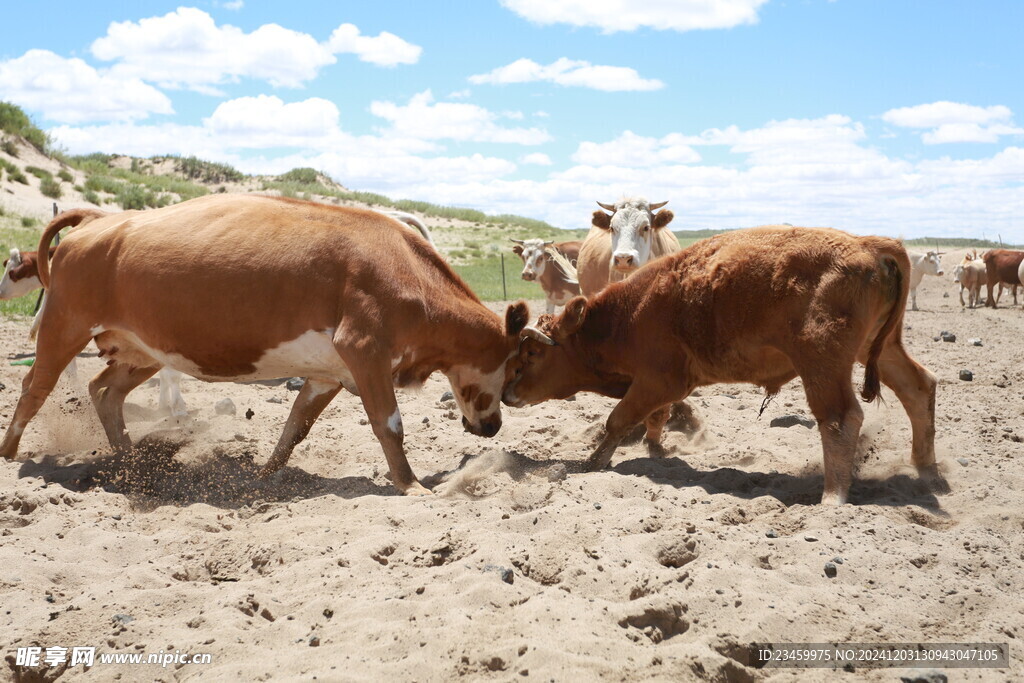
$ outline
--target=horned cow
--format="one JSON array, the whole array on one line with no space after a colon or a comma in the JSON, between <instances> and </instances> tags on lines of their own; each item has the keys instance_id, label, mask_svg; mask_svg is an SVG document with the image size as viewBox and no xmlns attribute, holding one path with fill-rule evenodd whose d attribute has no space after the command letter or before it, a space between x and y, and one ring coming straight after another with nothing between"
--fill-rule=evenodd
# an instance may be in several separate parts
<instances>
[{"instance_id":1,"label":"horned cow","mask_svg":"<svg viewBox=\"0 0 1024 683\"><path fill-rule=\"evenodd\" d=\"M522 280L538 282L545 293L547 314L553 313L556 306L564 306L572 297L580 294L580 288L574 274L568 273L554 261L549 250L554 249L573 265L578 261L581 243L577 241L556 242L539 239L520 240L512 239L516 244L512 251L523 260L524 266L521 275Z\"/></svg>"},{"instance_id":2,"label":"horned cow","mask_svg":"<svg viewBox=\"0 0 1024 683\"><path fill-rule=\"evenodd\" d=\"M800 377L821 435L824 459L824 504L844 504L852 481L857 440L863 418L850 377L855 361L866 365L863 399L870 401L879 396L880 380L893 389L910 417L913 435L912 460L922 474L936 479L934 444L934 406L937 378L906 354L901 338L911 265L901 243L884 237L858 237L832 229L768 227L730 232L702 241L644 267L625 281L613 284L593 298L573 298L559 317L543 316L536 327L526 328L517 359L509 365L510 377L502 396L507 405L520 406L589 391L621 399L608 417L605 436L588 461L590 470L607 467L620 440L638 423L647 423L649 440L658 441L670 404L684 398L697 387L724 382L748 382L763 387L770 397L793 378Z\"/></svg>"}]
</instances>

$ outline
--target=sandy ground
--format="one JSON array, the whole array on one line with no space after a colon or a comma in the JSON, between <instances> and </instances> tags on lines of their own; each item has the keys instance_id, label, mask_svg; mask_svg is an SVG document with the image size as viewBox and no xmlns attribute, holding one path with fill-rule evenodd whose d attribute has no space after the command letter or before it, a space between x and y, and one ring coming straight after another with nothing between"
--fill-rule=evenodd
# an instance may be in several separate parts
<instances>
[{"instance_id":1,"label":"sandy ground","mask_svg":"<svg viewBox=\"0 0 1024 683\"><path fill-rule=\"evenodd\" d=\"M488 441L463 432L442 378L432 378L420 392L399 392L410 463L436 494L429 498L401 498L389 485L383 456L355 396L339 394L279 478L264 483L253 476L279 435L294 393L281 386L183 383L191 417L181 426L156 415L157 388L145 385L129 397L127 412L134 439L161 432L178 440L125 463L112 460L87 397L64 382L26 432L20 462L0 462L0 654L12 657L17 646L96 646L99 652L210 653L211 665L102 664L65 670L62 679L115 680L560 680L824 680L826 671L750 668L750 643L760 641L994 641L1010 643L1012 670L945 670L951 680L1022 680L1024 666L1017 640L1024 635L1024 460L1021 456L1024 312L1018 307L962 311L949 279L927 278L917 297L924 311L907 313L905 334L910 352L939 376L936 447L952 493L936 496L916 481L909 459L909 421L890 391L883 406L866 406L862 461L850 504L839 509L819 507L821 454L816 429L769 427L775 416L809 413L799 383L789 384L759 419L762 395L748 386L705 387L693 400L705 424L700 434L667 433L668 458L654 461L641 443L620 448L609 472L579 471L614 401L593 396L506 412L500 435ZM0 366L0 412L7 426L26 367ZM3 322L0 338L6 357L31 351L24 323ZM839 680L896 681L906 670L859 670ZM214 404L228 396L238 414L215 415ZM83 381L101 366L98 358L81 359ZM942 329L958 335L955 344L932 341ZM973 383L957 379L962 367L974 371ZM838 567L834 579L823 572L830 560Z\"/></svg>"}]
</instances>

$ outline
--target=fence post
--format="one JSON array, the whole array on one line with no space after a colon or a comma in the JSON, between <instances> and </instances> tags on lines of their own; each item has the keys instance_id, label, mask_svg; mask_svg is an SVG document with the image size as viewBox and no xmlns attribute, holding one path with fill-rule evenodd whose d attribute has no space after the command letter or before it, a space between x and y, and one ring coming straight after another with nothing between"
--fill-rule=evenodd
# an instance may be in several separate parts
<instances>
[{"instance_id":1,"label":"fence post","mask_svg":"<svg viewBox=\"0 0 1024 683\"><path fill-rule=\"evenodd\" d=\"M506 283L505 267L504 258L504 254L502 251L500 254L501 264L501 268L503 291L503 300L508 301Z\"/></svg>"}]
</instances>

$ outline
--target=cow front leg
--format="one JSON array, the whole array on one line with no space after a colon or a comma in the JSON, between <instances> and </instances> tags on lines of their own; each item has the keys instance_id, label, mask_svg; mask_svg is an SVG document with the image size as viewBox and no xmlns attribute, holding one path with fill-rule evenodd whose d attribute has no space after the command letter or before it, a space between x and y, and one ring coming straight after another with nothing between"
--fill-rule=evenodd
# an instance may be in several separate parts
<instances>
[{"instance_id":1,"label":"cow front leg","mask_svg":"<svg viewBox=\"0 0 1024 683\"><path fill-rule=\"evenodd\" d=\"M549 296L546 300L546 314L553 315L555 311L556 305L555 301L551 298Z\"/></svg>"},{"instance_id":2,"label":"cow front leg","mask_svg":"<svg viewBox=\"0 0 1024 683\"><path fill-rule=\"evenodd\" d=\"M919 311L916 301L916 288L910 290L912 309L914 311Z\"/></svg>"},{"instance_id":3,"label":"cow front leg","mask_svg":"<svg viewBox=\"0 0 1024 683\"><path fill-rule=\"evenodd\" d=\"M596 471L608 467L615 450L623 438L640 422L652 419L647 425L649 439L652 425L656 426L655 436L660 440L661 432L669 414L668 404L674 397L666 397L662 392L643 387L635 381L624 397L615 407L607 419L605 436L587 461L586 467L588 471Z\"/></svg>"},{"instance_id":4,"label":"cow front leg","mask_svg":"<svg viewBox=\"0 0 1024 683\"><path fill-rule=\"evenodd\" d=\"M261 470L258 476L265 477L281 469L287 462L293 450L308 434L314 422L343 386L336 380L310 379L305 381L292 407L283 432L267 464Z\"/></svg>"},{"instance_id":5,"label":"cow front leg","mask_svg":"<svg viewBox=\"0 0 1024 683\"><path fill-rule=\"evenodd\" d=\"M110 445L116 455L124 456L131 452L132 444L124 419L123 407L126 396L135 388L158 372L159 366L138 368L120 363L113 363L105 368L89 382L89 393Z\"/></svg>"}]
</instances>

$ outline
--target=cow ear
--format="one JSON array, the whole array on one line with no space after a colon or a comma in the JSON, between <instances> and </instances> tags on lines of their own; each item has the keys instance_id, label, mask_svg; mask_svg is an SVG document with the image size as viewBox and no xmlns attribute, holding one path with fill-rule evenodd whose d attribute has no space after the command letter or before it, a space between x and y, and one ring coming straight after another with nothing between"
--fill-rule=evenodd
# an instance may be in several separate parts
<instances>
[{"instance_id":1,"label":"cow ear","mask_svg":"<svg viewBox=\"0 0 1024 683\"><path fill-rule=\"evenodd\" d=\"M606 230L610 230L610 222L611 216L603 211L599 210L593 212L592 219L592 224L596 227Z\"/></svg>"},{"instance_id":2,"label":"cow ear","mask_svg":"<svg viewBox=\"0 0 1024 683\"><path fill-rule=\"evenodd\" d=\"M656 230L657 229L667 226L673 219L674 215L672 211L667 209L663 209L654 215L653 226Z\"/></svg>"},{"instance_id":3,"label":"cow ear","mask_svg":"<svg viewBox=\"0 0 1024 683\"><path fill-rule=\"evenodd\" d=\"M505 321L506 335L514 337L518 337L520 333L527 325L529 318L529 308L525 301L521 300L508 306L505 317Z\"/></svg>"},{"instance_id":4,"label":"cow ear","mask_svg":"<svg viewBox=\"0 0 1024 683\"><path fill-rule=\"evenodd\" d=\"M560 324L555 331L556 338L560 341L566 337L577 332L582 326L586 316L587 302L586 298L582 296L577 296L567 303L559 320Z\"/></svg>"},{"instance_id":5,"label":"cow ear","mask_svg":"<svg viewBox=\"0 0 1024 683\"><path fill-rule=\"evenodd\" d=\"M517 244L512 249L515 254L521 257L523 253L523 249L522 245Z\"/></svg>"}]
</instances>

